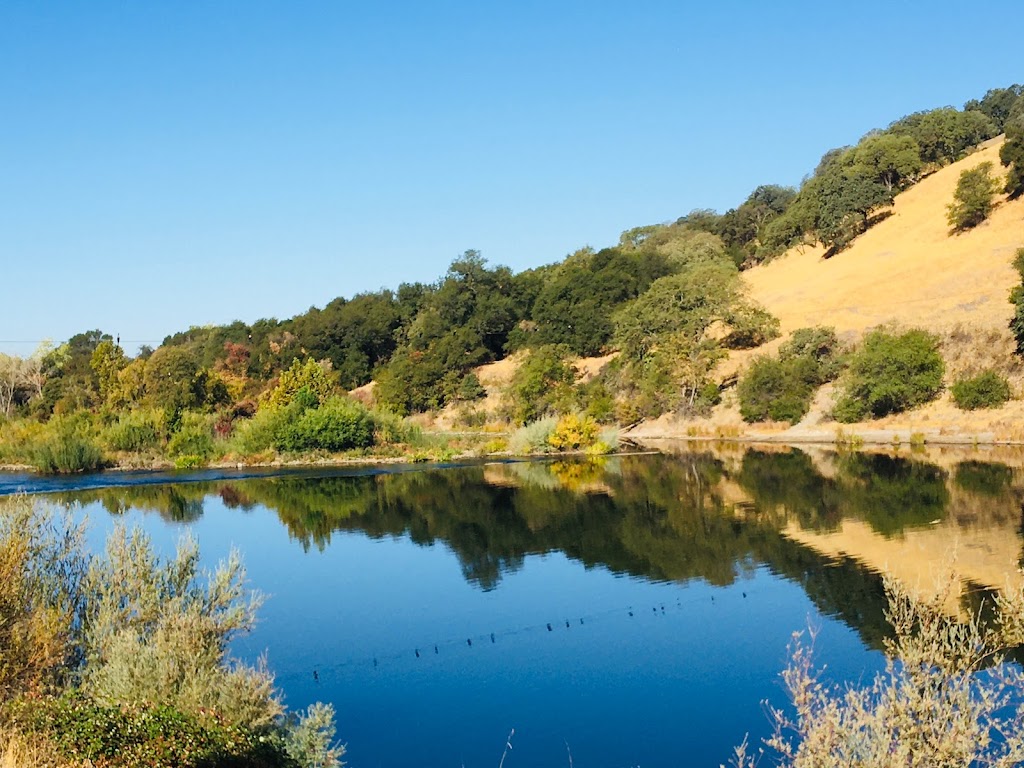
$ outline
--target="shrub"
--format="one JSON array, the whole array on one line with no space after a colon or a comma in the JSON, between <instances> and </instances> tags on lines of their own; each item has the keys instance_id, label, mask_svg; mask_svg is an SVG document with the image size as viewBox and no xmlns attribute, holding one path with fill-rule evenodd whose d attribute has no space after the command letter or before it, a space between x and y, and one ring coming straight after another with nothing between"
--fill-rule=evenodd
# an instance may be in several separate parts
<instances>
[{"instance_id":1,"label":"shrub","mask_svg":"<svg viewBox=\"0 0 1024 768\"><path fill-rule=\"evenodd\" d=\"M599 433L599 426L595 420L587 416L582 416L575 414L570 414L560 418L548 438L548 442L554 449L559 451L580 450L588 448L597 442Z\"/></svg>"},{"instance_id":2,"label":"shrub","mask_svg":"<svg viewBox=\"0 0 1024 768\"><path fill-rule=\"evenodd\" d=\"M939 342L937 337L921 329L913 329L898 335L887 330L876 330L866 336L860 348L851 356L843 393L832 412L837 421L849 423L868 417L879 417L903 411L934 399L941 390L944 364L938 350Z\"/></svg>"},{"instance_id":3,"label":"shrub","mask_svg":"<svg viewBox=\"0 0 1024 768\"><path fill-rule=\"evenodd\" d=\"M234 450L243 455L254 455L270 449L274 446L277 435L291 419L297 417L297 409L285 408L280 409L260 408L251 419L240 421L235 428L231 444Z\"/></svg>"},{"instance_id":4,"label":"shrub","mask_svg":"<svg viewBox=\"0 0 1024 768\"><path fill-rule=\"evenodd\" d=\"M63 758L76 764L94 764L127 768L209 768L247 765L256 768L300 765L291 761L283 737L262 731L234 726L211 713L200 715L185 713L173 707L146 705L127 707L95 704L80 696L68 695L52 701L25 701L15 712L21 728L47 737Z\"/></svg>"},{"instance_id":5,"label":"shrub","mask_svg":"<svg viewBox=\"0 0 1024 768\"><path fill-rule=\"evenodd\" d=\"M211 420L206 416L199 413L187 411L182 413L177 430L171 436L168 442L168 454L173 457L188 456L199 457L207 459L214 454L214 445Z\"/></svg>"},{"instance_id":6,"label":"shrub","mask_svg":"<svg viewBox=\"0 0 1024 768\"><path fill-rule=\"evenodd\" d=\"M816 365L814 382L818 385L834 380L841 372L845 363L837 336L834 329L830 327L817 326L801 328L794 331L788 341L780 346L779 356L782 361L797 358L804 358L814 360Z\"/></svg>"},{"instance_id":7,"label":"shrub","mask_svg":"<svg viewBox=\"0 0 1024 768\"><path fill-rule=\"evenodd\" d=\"M26 496L0 501L0 650L0 705L20 695L40 695L48 693L62 682L72 655L71 625L79 618L80 594L78 587L85 570L85 563L81 555L82 531L70 523L70 518L43 513L41 508Z\"/></svg>"},{"instance_id":8,"label":"shrub","mask_svg":"<svg viewBox=\"0 0 1024 768\"><path fill-rule=\"evenodd\" d=\"M374 442L381 444L416 444L422 441L423 435L420 427L389 411L376 410L371 413L374 426Z\"/></svg>"},{"instance_id":9,"label":"shrub","mask_svg":"<svg viewBox=\"0 0 1024 768\"><path fill-rule=\"evenodd\" d=\"M975 376L961 379L954 383L951 388L952 397L957 406L964 410L972 410L997 407L1008 401L1011 395L1009 383L1006 378L991 370L987 370Z\"/></svg>"},{"instance_id":10,"label":"shrub","mask_svg":"<svg viewBox=\"0 0 1024 768\"><path fill-rule=\"evenodd\" d=\"M321 450L334 452L369 447L374 442L374 425L369 411L359 402L349 398L333 397L324 402L320 407L308 409L296 420L284 425L275 439L276 448L294 452Z\"/></svg>"},{"instance_id":11,"label":"shrub","mask_svg":"<svg viewBox=\"0 0 1024 768\"><path fill-rule=\"evenodd\" d=\"M574 395L573 387L576 377L576 368L568 361L573 354L567 345L543 345L532 351L516 370L509 389L513 422L523 425L542 417L562 412L572 407Z\"/></svg>"},{"instance_id":12,"label":"shrub","mask_svg":"<svg viewBox=\"0 0 1024 768\"><path fill-rule=\"evenodd\" d=\"M265 394L261 404L271 408L280 408L291 404L303 390L306 397L314 399L317 404L324 402L329 396L333 386L323 366L311 358L307 358L304 363L295 357L289 369L282 371L276 386Z\"/></svg>"},{"instance_id":13,"label":"shrub","mask_svg":"<svg viewBox=\"0 0 1024 768\"><path fill-rule=\"evenodd\" d=\"M794 425L806 414L812 398L814 389L805 371L812 364L803 359L785 361L761 355L754 360L741 380L738 389L741 417L748 422L764 421L770 419L776 421L787 421Z\"/></svg>"},{"instance_id":14,"label":"shrub","mask_svg":"<svg viewBox=\"0 0 1024 768\"><path fill-rule=\"evenodd\" d=\"M49 746L47 766L60 756L77 765L130 766L273 766L337 768L342 750L333 746L333 710L316 704L298 718L285 716L270 674L263 666L251 667L228 658L232 638L252 627L259 599L245 589L245 574L237 552L211 574L201 569L198 547L186 536L172 559L158 556L144 532L117 527L108 539L105 555L86 554L84 532L48 506L17 498L0 501L0 698L4 724L20 731L27 743Z\"/></svg>"},{"instance_id":15,"label":"shrub","mask_svg":"<svg viewBox=\"0 0 1024 768\"><path fill-rule=\"evenodd\" d=\"M42 431L37 440L28 447L28 459L40 472L52 474L66 474L93 471L103 468L103 452L90 433L88 425L83 419L72 417L56 417Z\"/></svg>"},{"instance_id":16,"label":"shrub","mask_svg":"<svg viewBox=\"0 0 1024 768\"><path fill-rule=\"evenodd\" d=\"M768 420L798 422L808 411L816 388L837 376L842 364L835 332L830 328L817 327L798 329L787 342L780 347L779 357L775 359L764 356L755 359L740 382L738 389L741 415L746 422Z\"/></svg>"},{"instance_id":17,"label":"shrub","mask_svg":"<svg viewBox=\"0 0 1024 768\"><path fill-rule=\"evenodd\" d=\"M457 399L461 401L473 401L481 398L486 395L486 390L482 385L476 373L470 372L461 379L457 393Z\"/></svg>"},{"instance_id":18,"label":"shrub","mask_svg":"<svg viewBox=\"0 0 1024 768\"><path fill-rule=\"evenodd\" d=\"M138 452L155 449L160 445L164 429L162 412L158 410L138 410L120 414L118 420L105 431L103 438L108 448L115 451Z\"/></svg>"},{"instance_id":19,"label":"shrub","mask_svg":"<svg viewBox=\"0 0 1024 768\"><path fill-rule=\"evenodd\" d=\"M1021 276L1021 284L1012 289L1009 299L1014 306L1014 314L1010 321L1009 325L1016 342L1016 351L1018 355L1024 355L1024 247L1017 251L1013 262L1013 266Z\"/></svg>"},{"instance_id":20,"label":"shrub","mask_svg":"<svg viewBox=\"0 0 1024 768\"><path fill-rule=\"evenodd\" d=\"M995 599L996 622L986 627L976 615L964 622L947 614L947 606L959 596L960 582L952 577L934 598L915 597L891 578L885 579L889 620L894 636L886 641L886 666L866 684L852 687L829 683L813 665L812 647L797 639L782 679L792 701L791 711L769 708L776 730L766 745L778 755L777 765L787 768L860 766L1017 766L1024 755L1024 721L1021 700L1024 676L1018 666L1005 662L1005 655L1024 640L1024 593L1019 588ZM733 764L739 768L755 768L759 758L748 756L746 742L737 749Z\"/></svg>"},{"instance_id":21,"label":"shrub","mask_svg":"<svg viewBox=\"0 0 1024 768\"><path fill-rule=\"evenodd\" d=\"M954 232L962 231L980 225L989 215L994 205L994 200L999 185L991 173L993 167L991 162L983 162L974 168L966 170L960 176L954 196L954 202L947 207L948 212L947 221Z\"/></svg>"},{"instance_id":22,"label":"shrub","mask_svg":"<svg viewBox=\"0 0 1024 768\"><path fill-rule=\"evenodd\" d=\"M518 429L509 437L508 448L511 453L521 455L540 453L549 453L552 449L549 439L559 421L553 417L548 417L531 423Z\"/></svg>"}]
</instances>

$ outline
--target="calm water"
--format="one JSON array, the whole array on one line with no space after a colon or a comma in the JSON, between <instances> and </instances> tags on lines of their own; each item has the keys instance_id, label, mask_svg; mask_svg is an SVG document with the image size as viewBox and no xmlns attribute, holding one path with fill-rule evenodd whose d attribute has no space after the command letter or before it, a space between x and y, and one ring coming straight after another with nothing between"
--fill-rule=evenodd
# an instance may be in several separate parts
<instances>
[{"instance_id":1,"label":"calm water","mask_svg":"<svg viewBox=\"0 0 1024 768\"><path fill-rule=\"evenodd\" d=\"M497 766L510 730L516 729L504 766L569 766L594 767L719 765L747 732L755 742L769 730L761 700L786 701L779 679L792 631L817 625L819 657L834 679L858 680L878 667L885 630L880 570L894 563L901 577L924 572L956 545L967 607L1020 565L1024 473L1008 464L882 456L739 451L633 456L600 461L538 462L423 469L304 472L283 476L166 478L118 476L122 486L59 491L54 498L80 504L92 521L96 547L116 521L143 526L166 551L190 528L210 565L236 547L244 554L252 586L269 595L256 632L237 641L235 654L250 660L265 652L291 707L302 707L316 700L333 702L351 766ZM7 488L26 481L7 477Z\"/></svg>"}]
</instances>

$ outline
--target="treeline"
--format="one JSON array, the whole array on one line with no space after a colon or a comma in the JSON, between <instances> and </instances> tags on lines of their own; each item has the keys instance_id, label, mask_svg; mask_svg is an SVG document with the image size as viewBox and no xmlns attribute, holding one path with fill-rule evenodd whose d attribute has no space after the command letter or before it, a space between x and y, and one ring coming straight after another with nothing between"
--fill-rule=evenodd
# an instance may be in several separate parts
<instances>
[{"instance_id":1,"label":"treeline","mask_svg":"<svg viewBox=\"0 0 1024 768\"><path fill-rule=\"evenodd\" d=\"M556 413L583 411L599 422L627 422L673 410L700 414L719 400L709 373L730 348L755 347L778 334L778 324L744 295L739 270L770 259L798 244L821 243L834 253L882 216L896 194L932 171L963 156L981 141L1006 132L1000 160L1010 169L1005 191L1014 196L1024 188L1024 85L992 90L960 109L948 107L908 115L848 146L829 151L799 189L762 184L739 206L724 213L698 209L671 223L626 230L616 245L598 250L583 248L561 262L519 272L488 264L477 251L467 251L433 284L416 283L343 298L288 319L195 328L168 336L157 350L145 348L132 360L112 337L97 330L77 335L55 349L42 349L26 360L0 355L0 412L9 418L24 417L41 422L86 411L108 426L126 414L148 409L161 412L162 446L198 412L210 439L227 437L262 409L269 393L296 362L317 361L330 391L292 409L298 417L332 398L375 381L372 399L379 409L398 416L463 403L468 414L485 392L473 370L480 365L522 352L530 376L513 382L504 416L513 425ZM574 358L621 352L596 380L576 386ZM271 436L259 450L280 450L285 440Z\"/></svg>"}]
</instances>

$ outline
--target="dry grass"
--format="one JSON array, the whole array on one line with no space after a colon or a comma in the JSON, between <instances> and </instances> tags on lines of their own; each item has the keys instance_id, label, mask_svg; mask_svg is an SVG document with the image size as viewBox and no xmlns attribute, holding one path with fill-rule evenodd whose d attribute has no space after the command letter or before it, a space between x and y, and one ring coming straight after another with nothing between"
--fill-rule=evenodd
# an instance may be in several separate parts
<instances>
[{"instance_id":1,"label":"dry grass","mask_svg":"<svg viewBox=\"0 0 1024 768\"><path fill-rule=\"evenodd\" d=\"M52 749L41 743L30 741L20 734L10 730L0 730L0 768L75 768L56 757Z\"/></svg>"},{"instance_id":2,"label":"dry grass","mask_svg":"<svg viewBox=\"0 0 1024 768\"><path fill-rule=\"evenodd\" d=\"M779 259L743 273L752 297L779 319L784 336L760 348L732 353L715 371L721 381L740 373L755 355L773 354L793 329L830 324L845 342L855 342L869 329L884 324L924 328L939 334L947 367L946 386L960 376L991 367L1008 377L1014 397L1024 399L1024 369L1007 326L1012 313L1008 293L1020 280L1010 263L1016 249L1024 245L1024 198L1009 202L1002 197L989 220L964 234L949 235L945 207L951 200L961 171L989 160L1002 172L997 155L1003 139L997 137L966 158L935 173L897 197L891 215L854 241L850 248L826 260L823 247L794 249ZM946 394L925 407L864 424L844 425L844 430L872 441L890 442L894 437L920 433L931 441L1024 442L1024 400L1011 401L1000 408L970 412L959 411ZM832 403L833 386L821 391L802 423L783 431L772 425L742 425L736 405L726 398L707 421L681 423L670 417L642 425L640 435L683 438L697 431L715 433L740 428L746 437L828 441L836 430L826 417Z\"/></svg>"},{"instance_id":3,"label":"dry grass","mask_svg":"<svg viewBox=\"0 0 1024 768\"><path fill-rule=\"evenodd\" d=\"M1019 279L1009 263L1016 248L1024 244L1024 199L1000 202L988 221L968 232L950 237L945 216L945 206L951 201L960 172L988 159L1000 170L998 155L1001 138L988 142L974 154L935 173L897 197L892 215L855 240L850 248L826 260L823 247L795 249L782 258L743 273L753 297L780 319L784 334L801 327L823 324L833 325L841 335L858 336L868 329L887 322L918 326L944 334L959 323L975 329L1004 329L1011 315L1007 293Z\"/></svg>"}]
</instances>

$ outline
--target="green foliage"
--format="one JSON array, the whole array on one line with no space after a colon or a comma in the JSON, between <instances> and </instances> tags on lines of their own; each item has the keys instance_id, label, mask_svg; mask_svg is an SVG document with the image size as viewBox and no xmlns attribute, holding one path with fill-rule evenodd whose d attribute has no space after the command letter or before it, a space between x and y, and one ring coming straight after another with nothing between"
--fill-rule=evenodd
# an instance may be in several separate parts
<instances>
[{"instance_id":1,"label":"green foliage","mask_svg":"<svg viewBox=\"0 0 1024 768\"><path fill-rule=\"evenodd\" d=\"M39 505L26 497L15 497L0 503L0 649L0 707L20 695L39 696L49 694L66 682L69 666L74 662L75 648L70 628L80 616L81 601L77 587L85 570L85 563L81 554L82 530L71 523L70 518L44 514Z\"/></svg>"},{"instance_id":2,"label":"green foliage","mask_svg":"<svg viewBox=\"0 0 1024 768\"><path fill-rule=\"evenodd\" d=\"M118 382L118 374L127 364L127 360L121 347L116 345L112 340L107 339L100 342L96 347L90 359L90 366L94 372L98 381L100 399L109 400L116 389Z\"/></svg>"},{"instance_id":3,"label":"green foliage","mask_svg":"<svg viewBox=\"0 0 1024 768\"><path fill-rule=\"evenodd\" d=\"M80 416L73 417L56 417L47 424L33 443L27 449L29 461L41 472L51 474L66 474L93 471L101 468L104 463L102 451L92 434L88 420Z\"/></svg>"},{"instance_id":4,"label":"green foliage","mask_svg":"<svg viewBox=\"0 0 1024 768\"><path fill-rule=\"evenodd\" d=\"M518 428L508 439L508 450L515 455L527 455L550 452L552 448L549 440L559 422L555 417L547 417Z\"/></svg>"},{"instance_id":5,"label":"green foliage","mask_svg":"<svg viewBox=\"0 0 1024 768\"><path fill-rule=\"evenodd\" d=\"M741 417L748 422L770 420L797 423L807 412L815 389L813 364L806 358L794 358L786 361L761 355L753 361L741 380L738 389Z\"/></svg>"},{"instance_id":6,"label":"green foliage","mask_svg":"<svg viewBox=\"0 0 1024 768\"><path fill-rule=\"evenodd\" d=\"M974 376L960 379L951 386L951 393L954 401L958 407L965 410L999 407L1011 398L1011 393L1009 383L1006 378L993 370L986 370Z\"/></svg>"},{"instance_id":7,"label":"green foliage","mask_svg":"<svg viewBox=\"0 0 1024 768\"><path fill-rule=\"evenodd\" d=\"M259 599L244 588L245 571L236 552L212 573L201 570L198 546L189 538L182 539L175 556L164 561L141 531L116 527L103 555L87 554L83 531L49 506L18 497L0 502L0 701L5 721L32 738L38 738L67 760L110 766L280 766L337 768L342 749L333 746L333 710L317 705L298 718L286 718L268 671L230 660L227 652L234 637L251 629Z\"/></svg>"},{"instance_id":8,"label":"green foliage","mask_svg":"<svg viewBox=\"0 0 1024 768\"><path fill-rule=\"evenodd\" d=\"M470 371L461 379L458 390L457 399L464 402L470 402L486 396L486 391L475 372Z\"/></svg>"},{"instance_id":9,"label":"green foliage","mask_svg":"<svg viewBox=\"0 0 1024 768\"><path fill-rule=\"evenodd\" d=\"M779 356L781 360L804 358L813 360L815 364L815 374L814 383L818 385L834 380L844 368L845 360L835 330L830 327L817 326L797 329L791 335L790 339L779 347Z\"/></svg>"},{"instance_id":10,"label":"green foliage","mask_svg":"<svg viewBox=\"0 0 1024 768\"><path fill-rule=\"evenodd\" d=\"M165 409L168 413L201 407L205 401L205 377L200 368L197 358L189 349L181 347L161 347L147 360L144 373L144 384L147 398L152 405Z\"/></svg>"},{"instance_id":11,"label":"green foliage","mask_svg":"<svg viewBox=\"0 0 1024 768\"><path fill-rule=\"evenodd\" d=\"M741 415L748 422L771 420L796 423L807 413L815 390L838 375L842 364L837 337L831 328L816 327L798 329L780 349L778 359L761 356L753 361L738 387Z\"/></svg>"},{"instance_id":12,"label":"green foliage","mask_svg":"<svg viewBox=\"0 0 1024 768\"><path fill-rule=\"evenodd\" d=\"M177 429L169 438L167 446L167 453L172 457L192 456L206 459L212 456L215 451L211 418L206 415L190 411L181 414Z\"/></svg>"},{"instance_id":13,"label":"green foliage","mask_svg":"<svg viewBox=\"0 0 1024 768\"><path fill-rule=\"evenodd\" d=\"M949 107L911 114L895 122L890 126L889 131L899 136L909 136L919 144L921 160L926 164L941 166L959 159L971 148L998 134L998 128L985 114L974 110L960 111Z\"/></svg>"},{"instance_id":14,"label":"green foliage","mask_svg":"<svg viewBox=\"0 0 1024 768\"><path fill-rule=\"evenodd\" d=\"M880 329L866 335L860 348L851 355L843 393L834 408L833 415L839 421L848 423L861 420L866 417L879 417L903 411L934 399L940 391L945 367L938 350L939 344L938 338L924 330L913 329L900 334Z\"/></svg>"},{"instance_id":15,"label":"green foliage","mask_svg":"<svg viewBox=\"0 0 1024 768\"><path fill-rule=\"evenodd\" d=\"M370 413L361 403L346 397L331 397L318 408L308 408L298 418L283 425L274 438L275 447L288 452L302 452L318 450L333 452L369 447L374 441L374 423Z\"/></svg>"},{"instance_id":16,"label":"green foliage","mask_svg":"<svg viewBox=\"0 0 1024 768\"><path fill-rule=\"evenodd\" d=\"M672 269L668 257L643 241L643 247L636 249L611 248L595 253L587 249L570 256L555 270L538 294L531 316L534 326L530 340L532 345L565 344L575 355L588 356L600 354L611 340L613 329L611 316L623 303L640 295L656 280L669 274Z\"/></svg>"},{"instance_id":17,"label":"green foliage","mask_svg":"<svg viewBox=\"0 0 1024 768\"><path fill-rule=\"evenodd\" d=\"M912 182L922 169L919 144L911 136L901 136L889 133L879 133L867 137L854 148L851 163L853 173L883 185L889 193Z\"/></svg>"},{"instance_id":18,"label":"green foliage","mask_svg":"<svg viewBox=\"0 0 1024 768\"><path fill-rule=\"evenodd\" d=\"M986 161L971 169L961 172L954 195L954 202L948 206L948 222L953 231L962 231L975 227L987 219L994 205L994 199L998 189L998 183L992 175L992 163Z\"/></svg>"},{"instance_id":19,"label":"green foliage","mask_svg":"<svg viewBox=\"0 0 1024 768\"><path fill-rule=\"evenodd\" d=\"M16 710L16 720L24 729L46 737L65 760L121 768L242 768L248 766L267 768L314 765L293 760L281 736L235 725L212 713L192 714L164 705L139 705L130 707L94 704L80 696L69 695L54 700L28 701Z\"/></svg>"},{"instance_id":20,"label":"green foliage","mask_svg":"<svg viewBox=\"0 0 1024 768\"><path fill-rule=\"evenodd\" d=\"M725 355L723 344L709 337L708 330L718 322L733 330L733 339L760 342L777 332L777 322L744 296L735 266L722 257L691 261L675 275L656 280L648 291L615 315L616 339L622 351L623 371L627 385L638 391L638 397L633 398L638 416L654 415L669 409L682 408L692 412L704 411L709 404L704 395L717 394L717 388L709 387L708 377L715 364Z\"/></svg>"},{"instance_id":21,"label":"green foliage","mask_svg":"<svg viewBox=\"0 0 1024 768\"><path fill-rule=\"evenodd\" d=\"M293 726L286 731L284 743L286 752L296 765L305 768L328 768L341 765L341 759L345 750L335 742L335 712L332 705L316 702L300 714Z\"/></svg>"},{"instance_id":22,"label":"green foliage","mask_svg":"<svg viewBox=\"0 0 1024 768\"><path fill-rule=\"evenodd\" d=\"M1009 169L1004 190L1011 198L1016 198L1024 194L1024 112L1018 117L1010 121L1006 127L1005 141L1000 150L1000 163ZM1024 105L1024 99L1020 102Z\"/></svg>"},{"instance_id":23,"label":"green foliage","mask_svg":"<svg viewBox=\"0 0 1024 768\"><path fill-rule=\"evenodd\" d=\"M964 104L964 111L977 110L990 119L994 125L997 133L1003 131L1016 105L1023 102L1024 86L1015 84L1008 87L991 89L979 100L973 99Z\"/></svg>"},{"instance_id":24,"label":"green foliage","mask_svg":"<svg viewBox=\"0 0 1024 768\"><path fill-rule=\"evenodd\" d=\"M311 357L301 361L296 357L289 368L281 373L277 385L267 393L261 402L261 406L272 409L285 407L297 400L307 407L316 406L323 402L330 396L333 386L323 367Z\"/></svg>"},{"instance_id":25,"label":"green foliage","mask_svg":"<svg viewBox=\"0 0 1024 768\"><path fill-rule=\"evenodd\" d=\"M570 360L572 353L568 345L543 345L531 351L527 357L517 368L509 387L508 397L514 423L521 425L534 421L542 417L565 412L573 406L575 380L577 372Z\"/></svg>"},{"instance_id":26,"label":"green foliage","mask_svg":"<svg viewBox=\"0 0 1024 768\"><path fill-rule=\"evenodd\" d=\"M155 409L124 412L118 415L118 420L104 431L103 440L110 450L130 452L140 452L157 449L161 445L164 432L163 412Z\"/></svg>"},{"instance_id":27,"label":"green foliage","mask_svg":"<svg viewBox=\"0 0 1024 768\"><path fill-rule=\"evenodd\" d=\"M418 312L403 333L403 342L377 377L376 401L400 414L440 408L457 398L462 377L475 367L499 357L508 343L510 334L526 311L522 304L521 285L507 267L488 268L484 259L476 251L468 251L449 267L448 273L435 290L424 297Z\"/></svg>"}]
</instances>

